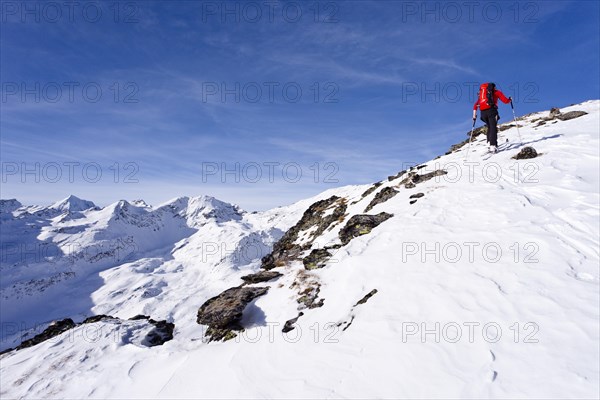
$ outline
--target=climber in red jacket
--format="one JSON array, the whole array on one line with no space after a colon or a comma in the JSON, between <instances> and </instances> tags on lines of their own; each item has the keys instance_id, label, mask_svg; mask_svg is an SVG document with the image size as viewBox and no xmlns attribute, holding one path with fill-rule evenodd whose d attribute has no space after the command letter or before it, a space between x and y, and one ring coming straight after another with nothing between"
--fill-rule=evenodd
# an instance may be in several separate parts
<instances>
[{"instance_id":1,"label":"climber in red jacket","mask_svg":"<svg viewBox=\"0 0 600 400\"><path fill-rule=\"evenodd\" d=\"M473 120L476 121L477 111L478 107L481 111L481 115L480 119L487 125L487 140L490 146L490 152L497 152L497 122L500 118L498 113L497 106L498 99L502 100L503 103L507 104L513 101L511 97L506 97L500 90L496 90L494 83L485 83L480 86L478 97L473 108Z\"/></svg>"}]
</instances>

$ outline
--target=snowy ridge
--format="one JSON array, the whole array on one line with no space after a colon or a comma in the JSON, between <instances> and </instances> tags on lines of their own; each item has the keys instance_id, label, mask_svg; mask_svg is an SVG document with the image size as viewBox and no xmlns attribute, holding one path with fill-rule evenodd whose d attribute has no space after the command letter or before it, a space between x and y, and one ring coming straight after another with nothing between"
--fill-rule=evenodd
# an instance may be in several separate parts
<instances>
[{"instance_id":1,"label":"snowy ridge","mask_svg":"<svg viewBox=\"0 0 600 400\"><path fill-rule=\"evenodd\" d=\"M1 397L184 398L342 397L595 398L599 396L600 207L599 154L600 101L594 100L560 110L588 113L573 119L547 119L548 111L528 115L518 121L523 142L519 144L514 120L505 124L499 140L505 150L485 160L485 138L475 137L468 155L466 146L374 184L336 188L289 206L252 214L208 196L178 198L153 208L142 201L121 201L100 209L86 201L71 197L50 207L26 207L14 200L1 201L2 243L12 245L2 255L1 273L2 349L12 347L46 327L50 321L70 317L77 322L97 313L125 319L141 314L175 323L174 339L154 348L142 347L129 331L102 321L94 323L98 334L90 338L80 326L40 345L1 355ZM227 289L243 285L242 277L259 272L265 265L262 260L316 201L326 201L323 212L305 220L323 221L337 212L341 214L314 236L320 227L307 225L286 248L298 251L269 270L281 274L278 278L245 287L269 287L268 292L249 303L240 322L244 329L228 341L206 343L206 327L195 322L199 306ZM347 241L348 225L360 215L392 214L370 230L361 225ZM511 159L524 146L533 146L541 156L527 160ZM49 252L23 253L22 245L47 247ZM312 264L302 260L325 249L330 253Z\"/></svg>"}]
</instances>

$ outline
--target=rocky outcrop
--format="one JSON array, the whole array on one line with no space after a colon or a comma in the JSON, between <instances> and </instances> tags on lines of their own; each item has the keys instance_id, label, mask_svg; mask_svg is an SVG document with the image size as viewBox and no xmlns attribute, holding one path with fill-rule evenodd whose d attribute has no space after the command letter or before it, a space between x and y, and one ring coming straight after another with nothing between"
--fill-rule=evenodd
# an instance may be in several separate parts
<instances>
[{"instance_id":1,"label":"rocky outcrop","mask_svg":"<svg viewBox=\"0 0 600 400\"><path fill-rule=\"evenodd\" d=\"M173 323L170 323L165 320L157 321L153 319L148 316L140 314L130 318L129 320L147 320L150 324L154 325L154 329L151 330L146 336L142 342L145 346L151 347L164 344L164 343L173 339L173 334L175 326ZM103 317L114 318L109 316L105 316Z\"/></svg>"},{"instance_id":2,"label":"rocky outcrop","mask_svg":"<svg viewBox=\"0 0 600 400\"><path fill-rule=\"evenodd\" d=\"M561 114L560 108L554 107L550 109L549 116L548 118L552 119L557 117L557 116Z\"/></svg>"},{"instance_id":3,"label":"rocky outcrop","mask_svg":"<svg viewBox=\"0 0 600 400\"><path fill-rule=\"evenodd\" d=\"M394 215L384 212L382 212L376 215L372 215L362 214L354 215L340 231L338 235L343 245L345 245L350 242L353 238L370 233L372 229L393 216Z\"/></svg>"},{"instance_id":4,"label":"rocky outcrop","mask_svg":"<svg viewBox=\"0 0 600 400\"><path fill-rule=\"evenodd\" d=\"M483 126L473 129L472 133L472 137L474 138L482 134L487 135L487 126L483 125ZM471 131L469 131L468 130L467 135L470 139L471 135ZM467 141L468 143L468 138Z\"/></svg>"},{"instance_id":5,"label":"rocky outcrop","mask_svg":"<svg viewBox=\"0 0 600 400\"><path fill-rule=\"evenodd\" d=\"M424 196L424 193L417 193L412 195L408 198L411 199L408 204L412 204L411 205L417 202L417 198L418 199Z\"/></svg>"},{"instance_id":6,"label":"rocky outcrop","mask_svg":"<svg viewBox=\"0 0 600 400\"><path fill-rule=\"evenodd\" d=\"M93 323L111 319L115 319L116 318L109 315L99 314L101 315L96 315L86 318L82 323L82 324Z\"/></svg>"},{"instance_id":7,"label":"rocky outcrop","mask_svg":"<svg viewBox=\"0 0 600 400\"><path fill-rule=\"evenodd\" d=\"M364 304L374 295L379 291L377 289L373 289L355 304L354 307L355 307L359 305Z\"/></svg>"},{"instance_id":8,"label":"rocky outcrop","mask_svg":"<svg viewBox=\"0 0 600 400\"><path fill-rule=\"evenodd\" d=\"M244 310L248 304L256 298L267 293L269 287L233 287L212 298L207 300L199 309L197 315L197 324L208 325L206 335L210 341L228 339L236 336L233 331L241 331L243 328L240 323Z\"/></svg>"},{"instance_id":9,"label":"rocky outcrop","mask_svg":"<svg viewBox=\"0 0 600 400\"><path fill-rule=\"evenodd\" d=\"M303 312L299 312L299 313L296 317L289 320L285 322L283 329L282 327L282 332L286 333L294 329L295 329L294 325L300 317L304 315L304 313Z\"/></svg>"},{"instance_id":10,"label":"rocky outcrop","mask_svg":"<svg viewBox=\"0 0 600 400\"><path fill-rule=\"evenodd\" d=\"M570 111L563 114L559 108L552 108L548 116L546 117L537 118L530 121L533 123L537 122L536 126L540 126L545 124L549 121L553 121L553 124L557 120L565 121L583 116L588 114L584 111ZM526 115L526 117L530 115Z\"/></svg>"},{"instance_id":11,"label":"rocky outcrop","mask_svg":"<svg viewBox=\"0 0 600 400\"><path fill-rule=\"evenodd\" d=\"M143 343L149 347L152 347L164 344L164 343L173 339L173 334L175 326L173 323L170 323L165 320L159 321L155 321L149 318L149 322L155 326L146 336Z\"/></svg>"},{"instance_id":12,"label":"rocky outcrop","mask_svg":"<svg viewBox=\"0 0 600 400\"><path fill-rule=\"evenodd\" d=\"M373 192L380 186L382 185L382 182L378 182L374 184L364 192L361 194L361 198L364 198Z\"/></svg>"},{"instance_id":13,"label":"rocky outcrop","mask_svg":"<svg viewBox=\"0 0 600 400\"><path fill-rule=\"evenodd\" d=\"M2 354L15 350L19 350L31 347L48 340L70 330L82 325L95 323L110 320L122 323L122 319L108 315L101 314L92 316L85 319L80 323L76 323L70 318L68 318L51 323L44 331L30 339L23 341L20 345L15 348L10 348L0 352ZM175 325L165 320L157 321L145 315L137 315L129 319L130 321L139 320L147 320L149 324L154 325L154 327L146 336L142 342L143 345L150 347L161 345L168 341L173 339L173 334Z\"/></svg>"},{"instance_id":14,"label":"rocky outcrop","mask_svg":"<svg viewBox=\"0 0 600 400\"><path fill-rule=\"evenodd\" d=\"M278 272L272 271L261 271L256 273L244 276L241 277L245 284L253 284L257 283L266 282L280 277L282 274Z\"/></svg>"},{"instance_id":15,"label":"rocky outcrop","mask_svg":"<svg viewBox=\"0 0 600 400\"><path fill-rule=\"evenodd\" d=\"M342 327L343 325L342 331L344 331L348 329L352 324L356 316L354 313L354 309L359 305L365 304L370 298L378 292L377 289L373 289L362 298L351 308L349 316L350 319L348 320L343 321L336 324L337 327Z\"/></svg>"},{"instance_id":16,"label":"rocky outcrop","mask_svg":"<svg viewBox=\"0 0 600 400\"><path fill-rule=\"evenodd\" d=\"M303 264L306 270L310 270L324 267L327 261L332 255L325 247L321 249L313 249L308 256L303 258Z\"/></svg>"},{"instance_id":17,"label":"rocky outcrop","mask_svg":"<svg viewBox=\"0 0 600 400\"><path fill-rule=\"evenodd\" d=\"M288 230L281 239L274 244L273 251L262 259L262 268L268 270L285 265L287 262L298 258L301 252L310 248L314 240L322 234L332 224L339 221L344 217L347 206L345 199L335 196L330 197L330 198L316 202L307 209L298 223ZM301 232L310 230L310 236L302 239L302 244L298 244L297 241ZM326 211L329 211L326 216Z\"/></svg>"},{"instance_id":18,"label":"rocky outcrop","mask_svg":"<svg viewBox=\"0 0 600 400\"><path fill-rule=\"evenodd\" d=\"M300 292L300 297L296 300L299 304L299 309L303 309L306 308L311 309L321 307L324 305L324 298L319 299L320 288L321 284L314 282L314 283Z\"/></svg>"},{"instance_id":19,"label":"rocky outcrop","mask_svg":"<svg viewBox=\"0 0 600 400\"><path fill-rule=\"evenodd\" d=\"M407 172L405 171L407 170L403 170L399 172L396 175L388 176L388 181L392 181L400 177Z\"/></svg>"},{"instance_id":20,"label":"rocky outcrop","mask_svg":"<svg viewBox=\"0 0 600 400\"><path fill-rule=\"evenodd\" d=\"M414 188L418 184L425 182L435 177L440 176L447 174L447 171L443 170L437 170L424 174L418 174L417 172L413 172L409 173L407 177L402 180L399 185L404 185L406 189Z\"/></svg>"},{"instance_id":21,"label":"rocky outcrop","mask_svg":"<svg viewBox=\"0 0 600 400\"><path fill-rule=\"evenodd\" d=\"M458 150L469 143L469 138L468 138L463 141L459 143L452 145L450 149L444 154L447 155L448 155Z\"/></svg>"},{"instance_id":22,"label":"rocky outcrop","mask_svg":"<svg viewBox=\"0 0 600 400\"><path fill-rule=\"evenodd\" d=\"M587 112L581 111L571 111L566 113L557 115L556 119L557 118L563 121L565 121L583 116L583 115L587 115Z\"/></svg>"},{"instance_id":23,"label":"rocky outcrop","mask_svg":"<svg viewBox=\"0 0 600 400\"><path fill-rule=\"evenodd\" d=\"M398 192L398 191L391 187L386 187L379 191L373 199L367 206L364 211L364 212L368 212L369 211L375 206L386 201L395 196Z\"/></svg>"},{"instance_id":24,"label":"rocky outcrop","mask_svg":"<svg viewBox=\"0 0 600 400\"><path fill-rule=\"evenodd\" d=\"M529 159L538 157L539 155L535 149L533 147L527 146L522 149L519 153L512 157L514 159Z\"/></svg>"},{"instance_id":25,"label":"rocky outcrop","mask_svg":"<svg viewBox=\"0 0 600 400\"><path fill-rule=\"evenodd\" d=\"M71 329L77 326L71 318L67 318L62 320L56 321L52 323L41 333L36 335L32 338L24 341L15 349L18 350L34 346L61 334L66 331Z\"/></svg>"}]
</instances>

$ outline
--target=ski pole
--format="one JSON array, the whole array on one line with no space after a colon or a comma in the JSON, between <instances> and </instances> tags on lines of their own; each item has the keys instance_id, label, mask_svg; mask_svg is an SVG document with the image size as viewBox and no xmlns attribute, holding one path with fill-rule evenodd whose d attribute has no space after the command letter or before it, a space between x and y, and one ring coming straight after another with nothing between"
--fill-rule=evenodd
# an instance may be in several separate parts
<instances>
[{"instance_id":1,"label":"ski pole","mask_svg":"<svg viewBox=\"0 0 600 400\"><path fill-rule=\"evenodd\" d=\"M471 143L472 141L472 137L474 129L475 124L476 122L476 118L473 118L473 123L470 135L469 144L467 152L465 159L465 161L468 157L470 150Z\"/></svg>"},{"instance_id":2,"label":"ski pole","mask_svg":"<svg viewBox=\"0 0 600 400\"><path fill-rule=\"evenodd\" d=\"M512 97L510 102L513 115L513 118L516 124L518 134L519 138L520 144L522 144L522 141L519 128L518 122L516 118L515 112L512 100Z\"/></svg>"}]
</instances>

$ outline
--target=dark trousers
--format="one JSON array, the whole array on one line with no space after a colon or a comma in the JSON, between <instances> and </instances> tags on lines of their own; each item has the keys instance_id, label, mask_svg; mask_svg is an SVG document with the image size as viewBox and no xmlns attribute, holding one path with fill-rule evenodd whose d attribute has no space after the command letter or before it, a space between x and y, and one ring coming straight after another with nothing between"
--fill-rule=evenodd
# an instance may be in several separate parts
<instances>
[{"instance_id":1,"label":"dark trousers","mask_svg":"<svg viewBox=\"0 0 600 400\"><path fill-rule=\"evenodd\" d=\"M499 116L496 108L489 108L481 111L481 115L480 119L486 124L487 128L487 140L490 145L497 146L497 123Z\"/></svg>"}]
</instances>

